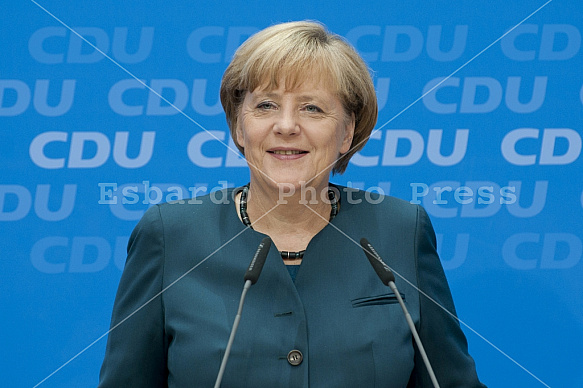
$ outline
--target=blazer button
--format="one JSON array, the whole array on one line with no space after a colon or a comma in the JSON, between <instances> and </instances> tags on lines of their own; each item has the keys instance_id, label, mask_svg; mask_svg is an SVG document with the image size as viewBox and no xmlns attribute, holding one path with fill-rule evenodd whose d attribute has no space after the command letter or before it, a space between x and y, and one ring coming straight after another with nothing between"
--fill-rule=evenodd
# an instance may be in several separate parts
<instances>
[{"instance_id":1,"label":"blazer button","mask_svg":"<svg viewBox=\"0 0 583 388\"><path fill-rule=\"evenodd\" d=\"M303 359L303 357L302 353L298 350L294 349L288 353L287 358L288 362L293 366L296 366L302 363Z\"/></svg>"}]
</instances>

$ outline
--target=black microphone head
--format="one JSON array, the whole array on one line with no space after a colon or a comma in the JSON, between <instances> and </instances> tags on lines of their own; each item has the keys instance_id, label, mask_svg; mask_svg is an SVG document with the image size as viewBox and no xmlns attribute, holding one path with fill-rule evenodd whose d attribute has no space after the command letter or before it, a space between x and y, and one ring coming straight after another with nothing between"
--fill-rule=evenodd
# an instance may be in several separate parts
<instances>
[{"instance_id":1,"label":"black microphone head","mask_svg":"<svg viewBox=\"0 0 583 388\"><path fill-rule=\"evenodd\" d=\"M245 281L250 280L252 285L256 283L260 275L266 259L268 253L271 245L271 241L270 237L265 237L259 245L255 254L250 264L248 269L245 274L244 279Z\"/></svg>"},{"instance_id":2,"label":"black microphone head","mask_svg":"<svg viewBox=\"0 0 583 388\"><path fill-rule=\"evenodd\" d=\"M388 286L390 281L394 282L395 280L394 276L392 272L388 266L383 262L380 256L364 236L360 241L360 243L366 256L371 264L373 268L383 283Z\"/></svg>"}]
</instances>

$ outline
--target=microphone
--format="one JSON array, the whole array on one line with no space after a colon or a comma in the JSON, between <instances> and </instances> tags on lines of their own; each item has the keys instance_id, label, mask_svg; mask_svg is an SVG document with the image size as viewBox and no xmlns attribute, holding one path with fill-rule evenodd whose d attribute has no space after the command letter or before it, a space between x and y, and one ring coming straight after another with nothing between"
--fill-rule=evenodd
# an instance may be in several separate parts
<instances>
[{"instance_id":1,"label":"microphone","mask_svg":"<svg viewBox=\"0 0 583 388\"><path fill-rule=\"evenodd\" d=\"M259 277L265 262L268 253L271 245L271 241L270 237L265 237L259 245L255 254L244 277L245 282L250 281L252 285L256 283Z\"/></svg>"},{"instance_id":2,"label":"microphone","mask_svg":"<svg viewBox=\"0 0 583 388\"><path fill-rule=\"evenodd\" d=\"M361 238L360 243L366 256L377 274L383 283L391 288L397 299L403 311L408 324L428 372L434 387L439 388L439 385L426 353L413 321L404 303L395 283L395 278L390 268L383 261L380 256L368 241L366 238Z\"/></svg>"},{"instance_id":3,"label":"microphone","mask_svg":"<svg viewBox=\"0 0 583 388\"><path fill-rule=\"evenodd\" d=\"M245 284L241 295L238 309L226 348L215 383L214 388L219 388L222 380L231 349L240 320L246 294L250 287L257 282L267 257L271 245L271 241L270 237L265 237L259 245L251 262L244 276Z\"/></svg>"}]
</instances>

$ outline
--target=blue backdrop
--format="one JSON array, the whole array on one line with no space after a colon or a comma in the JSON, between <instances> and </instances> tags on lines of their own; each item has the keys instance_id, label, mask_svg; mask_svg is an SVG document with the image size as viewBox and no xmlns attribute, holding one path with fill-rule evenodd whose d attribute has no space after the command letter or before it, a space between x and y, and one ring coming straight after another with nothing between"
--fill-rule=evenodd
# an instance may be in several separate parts
<instances>
[{"instance_id":1,"label":"blue backdrop","mask_svg":"<svg viewBox=\"0 0 583 388\"><path fill-rule=\"evenodd\" d=\"M295 1L289 5L258 2L125 1L79 2L42 0L4 3L1 7L0 68L0 227L0 307L3 319L0 334L2 386L85 387L96 386L114 297L125 258L126 239L149 204L248 182L246 163L224 145L231 143L218 96L220 78L236 47L253 32L281 21L317 19L354 44L373 70L380 111L376 133L343 175L332 181L392 195L425 205L437 229L440 253L481 379L491 387L583 387L583 294L582 231L583 201L582 159L583 50L581 46L583 3L571 1L480 2L438 1L372 1L368 4Z\"/></svg>"}]
</instances>

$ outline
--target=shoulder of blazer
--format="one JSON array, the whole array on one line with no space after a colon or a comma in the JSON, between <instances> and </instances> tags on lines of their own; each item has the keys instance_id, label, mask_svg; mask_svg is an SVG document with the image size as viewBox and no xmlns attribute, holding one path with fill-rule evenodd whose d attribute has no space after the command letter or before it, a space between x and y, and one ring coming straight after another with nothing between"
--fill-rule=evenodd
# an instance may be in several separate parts
<instances>
[{"instance_id":1,"label":"shoulder of blazer","mask_svg":"<svg viewBox=\"0 0 583 388\"><path fill-rule=\"evenodd\" d=\"M380 221L406 223L413 222L414 226L417 221L420 206L409 202L405 200L391 196L337 185L333 186L341 192L341 211L354 213L367 218L372 217Z\"/></svg>"}]
</instances>

